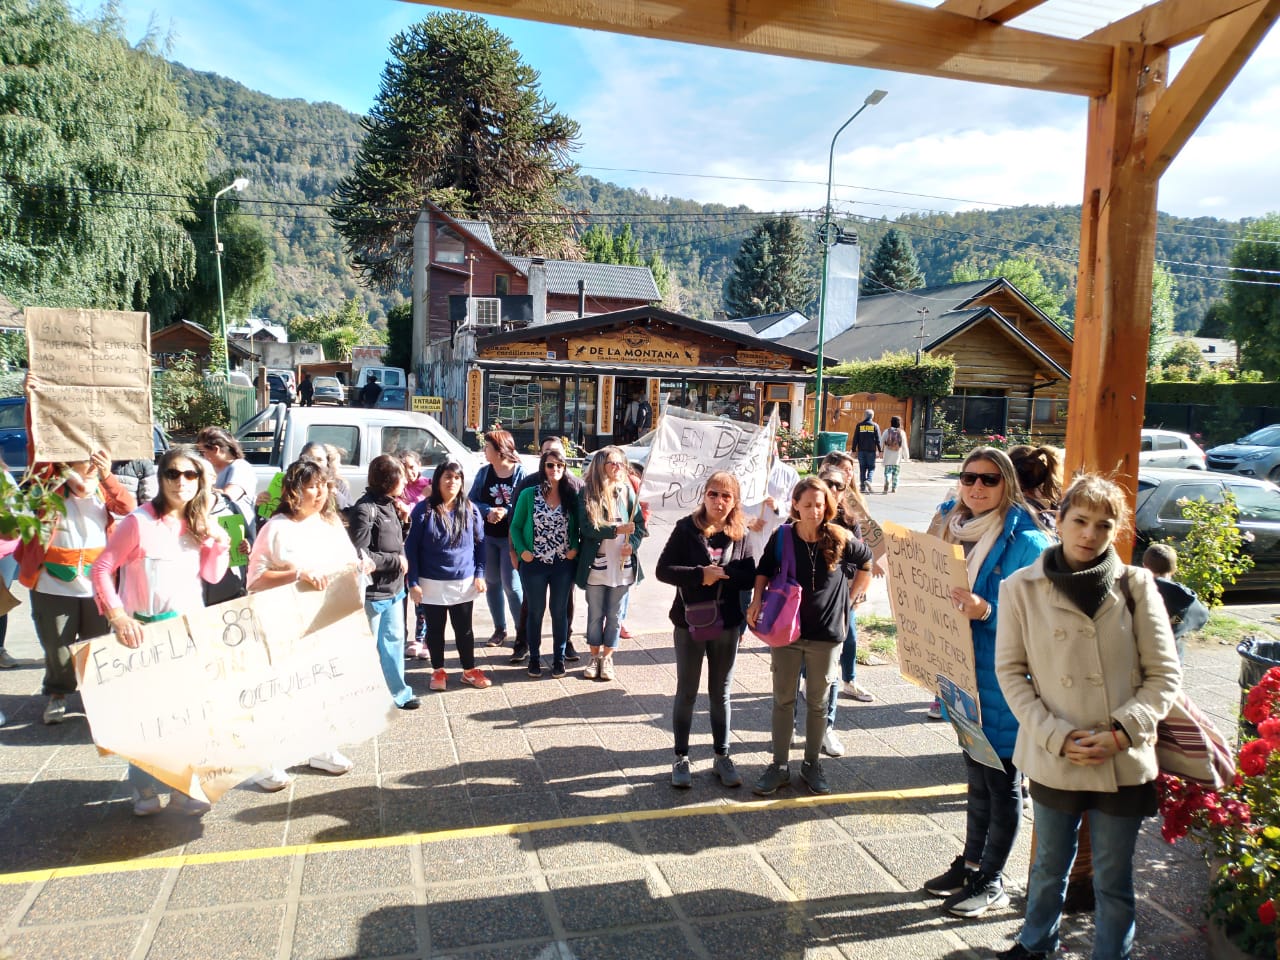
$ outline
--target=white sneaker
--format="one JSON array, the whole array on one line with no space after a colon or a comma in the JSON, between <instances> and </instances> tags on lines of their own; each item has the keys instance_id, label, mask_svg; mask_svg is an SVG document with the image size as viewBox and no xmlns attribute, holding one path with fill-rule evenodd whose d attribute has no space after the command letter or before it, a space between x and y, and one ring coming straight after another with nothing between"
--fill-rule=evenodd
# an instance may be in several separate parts
<instances>
[{"instance_id":1,"label":"white sneaker","mask_svg":"<svg viewBox=\"0 0 1280 960\"><path fill-rule=\"evenodd\" d=\"M613 654L608 654L600 659L599 676L602 681L614 681L616 678L616 671L614 665Z\"/></svg>"},{"instance_id":2,"label":"white sneaker","mask_svg":"<svg viewBox=\"0 0 1280 960\"><path fill-rule=\"evenodd\" d=\"M844 755L845 751L845 747L835 734L834 729L829 727L825 732L821 746L821 751L827 755L833 757L840 757Z\"/></svg>"},{"instance_id":3,"label":"white sneaker","mask_svg":"<svg viewBox=\"0 0 1280 960\"><path fill-rule=\"evenodd\" d=\"M0 647L0 669L11 669L19 666L20 662L5 650Z\"/></svg>"},{"instance_id":4,"label":"white sneaker","mask_svg":"<svg viewBox=\"0 0 1280 960\"><path fill-rule=\"evenodd\" d=\"M201 816L211 811L211 804L205 801L199 800L177 791L171 791L169 799L169 805L170 809L195 817Z\"/></svg>"},{"instance_id":5,"label":"white sneaker","mask_svg":"<svg viewBox=\"0 0 1280 960\"><path fill-rule=\"evenodd\" d=\"M931 704L927 712L928 719L933 720L942 720L942 708L939 700L935 699Z\"/></svg>"},{"instance_id":6,"label":"white sneaker","mask_svg":"<svg viewBox=\"0 0 1280 960\"><path fill-rule=\"evenodd\" d=\"M262 773L255 780L257 785L266 792L273 793L284 789L289 786L292 781L291 775L282 768L273 768Z\"/></svg>"},{"instance_id":7,"label":"white sneaker","mask_svg":"<svg viewBox=\"0 0 1280 960\"><path fill-rule=\"evenodd\" d=\"M51 697L48 702L43 712L43 723L47 725L53 725L60 724L64 721L66 712L66 701L64 697Z\"/></svg>"},{"instance_id":8,"label":"white sneaker","mask_svg":"<svg viewBox=\"0 0 1280 960\"><path fill-rule=\"evenodd\" d=\"M133 795L133 815L140 817L152 816L162 810L162 800L158 793L152 788L148 788L144 791L134 790Z\"/></svg>"},{"instance_id":9,"label":"white sneaker","mask_svg":"<svg viewBox=\"0 0 1280 960\"><path fill-rule=\"evenodd\" d=\"M874 699L872 694L864 687L859 684L855 681L847 681L842 684L843 693L855 700L862 702L870 702Z\"/></svg>"},{"instance_id":10,"label":"white sneaker","mask_svg":"<svg viewBox=\"0 0 1280 960\"><path fill-rule=\"evenodd\" d=\"M354 766L353 762L338 751L335 750L311 757L307 764L313 768L336 775L347 774Z\"/></svg>"},{"instance_id":11,"label":"white sneaker","mask_svg":"<svg viewBox=\"0 0 1280 960\"><path fill-rule=\"evenodd\" d=\"M599 675L601 662L601 658L592 656L583 671L583 678L590 680L595 680Z\"/></svg>"}]
</instances>

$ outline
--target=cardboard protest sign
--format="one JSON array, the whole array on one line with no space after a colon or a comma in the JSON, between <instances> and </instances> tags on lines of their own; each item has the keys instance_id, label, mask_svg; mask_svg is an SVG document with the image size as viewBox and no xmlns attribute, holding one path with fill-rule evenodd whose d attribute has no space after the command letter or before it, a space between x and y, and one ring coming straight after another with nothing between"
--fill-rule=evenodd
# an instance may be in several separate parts
<instances>
[{"instance_id":1,"label":"cardboard protest sign","mask_svg":"<svg viewBox=\"0 0 1280 960\"><path fill-rule=\"evenodd\" d=\"M761 504L766 494L774 436L773 422L763 427L726 420L690 420L668 413L660 418L644 473L640 496L654 514L675 517L687 514L701 501L706 479L713 473L723 470L734 473L740 482L743 507Z\"/></svg>"},{"instance_id":2,"label":"cardboard protest sign","mask_svg":"<svg viewBox=\"0 0 1280 960\"><path fill-rule=\"evenodd\" d=\"M947 707L946 716L956 733L959 745L976 762L1003 771L1004 764L982 731L978 711L977 701L961 690L945 675L939 674L936 679L939 685L939 699Z\"/></svg>"},{"instance_id":3,"label":"cardboard protest sign","mask_svg":"<svg viewBox=\"0 0 1280 960\"><path fill-rule=\"evenodd\" d=\"M324 592L287 585L176 618L145 625L143 645L131 650L109 635L74 646L78 683L96 744L103 750L120 755L176 789L212 801L264 768L297 764L318 753L372 738L384 729L393 707L363 607L363 590L353 569L333 580Z\"/></svg>"},{"instance_id":4,"label":"cardboard protest sign","mask_svg":"<svg viewBox=\"0 0 1280 960\"><path fill-rule=\"evenodd\" d=\"M887 574L888 569L887 556L887 545L884 531L877 521L869 517L865 517L860 521L863 533L863 542L872 550L875 568L882 574Z\"/></svg>"},{"instance_id":5,"label":"cardboard protest sign","mask_svg":"<svg viewBox=\"0 0 1280 960\"><path fill-rule=\"evenodd\" d=\"M881 525L885 536L888 565L888 589L896 624L900 671L905 678L938 694L938 674L944 675L973 700L980 714L971 627L968 620L957 611L951 597L952 588L968 589L968 582L962 548L927 534L915 532L885 520Z\"/></svg>"},{"instance_id":6,"label":"cardboard protest sign","mask_svg":"<svg viewBox=\"0 0 1280 960\"><path fill-rule=\"evenodd\" d=\"M85 461L97 450L106 450L113 460L154 458L150 380L151 364L148 314L135 312L26 308L25 317L29 367L33 385L30 392L31 437L36 461Z\"/></svg>"}]
</instances>

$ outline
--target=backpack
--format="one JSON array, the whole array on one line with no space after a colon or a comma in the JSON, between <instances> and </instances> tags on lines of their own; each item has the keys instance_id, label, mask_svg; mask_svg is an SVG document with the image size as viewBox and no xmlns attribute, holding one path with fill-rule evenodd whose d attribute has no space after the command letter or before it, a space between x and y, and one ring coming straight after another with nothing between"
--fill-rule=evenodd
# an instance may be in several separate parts
<instances>
[{"instance_id":1,"label":"backpack","mask_svg":"<svg viewBox=\"0 0 1280 960\"><path fill-rule=\"evenodd\" d=\"M891 427L883 434L882 443L885 448L891 450L897 450L901 448L903 443L903 434L900 428Z\"/></svg>"}]
</instances>

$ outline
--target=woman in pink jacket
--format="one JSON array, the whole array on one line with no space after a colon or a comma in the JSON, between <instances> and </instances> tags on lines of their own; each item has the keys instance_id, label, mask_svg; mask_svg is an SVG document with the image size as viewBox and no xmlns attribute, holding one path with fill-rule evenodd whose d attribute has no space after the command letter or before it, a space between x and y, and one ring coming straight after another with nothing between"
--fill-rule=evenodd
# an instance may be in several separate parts
<instances>
[{"instance_id":1,"label":"woman in pink jacket","mask_svg":"<svg viewBox=\"0 0 1280 960\"><path fill-rule=\"evenodd\" d=\"M91 575L98 607L106 617L117 640L127 647L138 648L144 641L143 625L184 615L204 607L202 582L217 583L227 572L230 546L226 532L209 518L214 478L212 467L187 447L174 447L161 456L158 466L160 489L156 497L122 520L110 535L105 548L93 565ZM131 764L127 773L133 789L135 816L149 816L160 811L163 783ZM170 791L170 807L198 816L208 811L210 804L174 789Z\"/></svg>"}]
</instances>

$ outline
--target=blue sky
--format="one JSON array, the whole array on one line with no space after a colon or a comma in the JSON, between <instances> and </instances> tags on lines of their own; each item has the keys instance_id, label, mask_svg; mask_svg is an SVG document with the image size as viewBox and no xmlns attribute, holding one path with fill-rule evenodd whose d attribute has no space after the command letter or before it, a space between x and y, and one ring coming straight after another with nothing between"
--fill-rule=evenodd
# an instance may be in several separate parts
<instances>
[{"instance_id":1,"label":"blue sky","mask_svg":"<svg viewBox=\"0 0 1280 960\"><path fill-rule=\"evenodd\" d=\"M866 111L841 137L835 162L838 206L855 214L892 216L904 209L942 210L1028 203L1079 204L1082 185L1086 102L1079 98L748 54L491 17L541 77L544 95L582 125L582 148L576 156L585 173L657 194L776 210L816 209L823 205L829 137L874 88L890 91L885 102ZM390 37L435 9L395 0L225 0L218 4L176 0L124 0L120 8L135 42L151 22L172 37L171 57L195 69L213 71L274 96L333 101L354 112L364 112L375 99ZM1274 174L1280 143L1280 30L1263 44L1161 182L1160 209L1183 216L1244 217L1280 209L1280 179Z\"/></svg>"}]
</instances>

